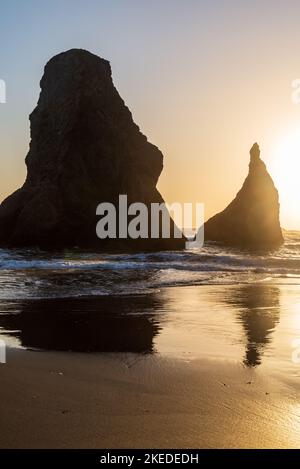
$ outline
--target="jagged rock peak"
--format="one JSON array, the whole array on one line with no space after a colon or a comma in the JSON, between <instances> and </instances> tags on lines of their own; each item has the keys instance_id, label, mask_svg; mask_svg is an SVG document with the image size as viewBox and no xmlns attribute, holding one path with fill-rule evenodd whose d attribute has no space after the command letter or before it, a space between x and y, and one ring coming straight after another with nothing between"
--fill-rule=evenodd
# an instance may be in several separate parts
<instances>
[{"instance_id":1,"label":"jagged rock peak","mask_svg":"<svg viewBox=\"0 0 300 469\"><path fill-rule=\"evenodd\" d=\"M156 187L157 182L163 167L163 155L156 146L148 142L132 119L131 113L114 86L109 62L85 50L72 49L55 56L47 63L40 83L41 90L37 106L30 115L31 131L30 149L26 157L27 177L23 186L3 201L0 207L0 243L8 245L34 245L52 247L80 246L84 248L117 249L131 247L135 249L175 249L184 247L184 239L169 238L125 240L102 240L96 237L96 207L102 202L110 202L117 206L119 194L127 194L128 202L162 203L162 198Z\"/></svg>"},{"instance_id":2,"label":"jagged rock peak","mask_svg":"<svg viewBox=\"0 0 300 469\"><path fill-rule=\"evenodd\" d=\"M250 150L250 163L254 163L258 161L260 158L260 149L258 144L256 143L254 143Z\"/></svg>"},{"instance_id":3,"label":"jagged rock peak","mask_svg":"<svg viewBox=\"0 0 300 469\"><path fill-rule=\"evenodd\" d=\"M278 193L264 163L261 159L259 146L255 142L250 151L250 155L249 172L240 191L238 193L233 201L221 212L209 219L205 224L205 239L235 246L251 247L273 248L279 246L283 243L283 238L279 218L279 202Z\"/></svg>"}]
</instances>

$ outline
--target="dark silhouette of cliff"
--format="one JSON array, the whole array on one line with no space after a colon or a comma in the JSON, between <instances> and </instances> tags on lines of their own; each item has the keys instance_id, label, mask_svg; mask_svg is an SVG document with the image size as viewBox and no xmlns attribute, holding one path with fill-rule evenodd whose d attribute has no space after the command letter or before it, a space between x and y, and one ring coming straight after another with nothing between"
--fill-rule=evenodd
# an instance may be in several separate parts
<instances>
[{"instance_id":1,"label":"dark silhouette of cliff","mask_svg":"<svg viewBox=\"0 0 300 469\"><path fill-rule=\"evenodd\" d=\"M37 106L30 116L31 130L30 150L26 157L27 177L23 186L3 201L0 207L0 243L7 245L54 247L78 246L83 248L128 249L175 249L184 247L184 238L158 239L121 239L100 240L96 235L96 224L99 219L96 215L96 208L100 202L110 202L117 206L119 194L127 194L129 204L134 202L153 203L163 203L162 197L155 187L163 167L163 155L157 147L148 142L132 119L132 115L113 84L109 62L85 50L73 49L53 57L47 64L41 82L41 91ZM171 220L171 234L174 225Z\"/></svg>"},{"instance_id":2,"label":"dark silhouette of cliff","mask_svg":"<svg viewBox=\"0 0 300 469\"><path fill-rule=\"evenodd\" d=\"M278 193L264 163L260 158L260 152L258 144L255 142L250 151L249 173L242 187L234 199L225 209L208 220L205 224L205 240L215 241L229 245L250 248L272 248L280 246L283 242L283 238L279 218L279 206Z\"/></svg>"}]
</instances>

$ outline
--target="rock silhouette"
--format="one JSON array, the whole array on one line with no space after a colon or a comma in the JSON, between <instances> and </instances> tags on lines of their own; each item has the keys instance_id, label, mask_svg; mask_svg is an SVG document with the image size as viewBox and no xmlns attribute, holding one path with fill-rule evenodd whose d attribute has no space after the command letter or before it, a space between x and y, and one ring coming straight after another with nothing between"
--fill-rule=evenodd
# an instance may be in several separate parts
<instances>
[{"instance_id":1,"label":"rock silhouette","mask_svg":"<svg viewBox=\"0 0 300 469\"><path fill-rule=\"evenodd\" d=\"M85 50L73 49L53 57L47 64L41 82L41 91L37 106L30 116L31 130L31 140L29 152L26 157L27 177L23 186L3 201L0 207L0 243L7 245L34 245L49 247L79 246L85 248L94 248L175 249L184 247L184 238L163 239L160 235L157 239L117 239L101 240L96 235L96 225L100 218L96 216L96 208L100 202L110 202L117 205L119 194L127 194L129 204L134 202L153 203L163 203L163 198L155 187L163 167L163 156L159 149L148 141L134 122L130 112L113 84L109 62ZM171 235L174 226L171 219Z\"/></svg>"},{"instance_id":2,"label":"rock silhouette","mask_svg":"<svg viewBox=\"0 0 300 469\"><path fill-rule=\"evenodd\" d=\"M283 238L279 218L279 204L278 193L264 163L260 158L260 150L258 144L255 142L250 151L249 173L242 187L234 199L225 209L208 220L205 224L205 240L210 240L233 246L251 248L274 248L280 246L283 242Z\"/></svg>"}]
</instances>

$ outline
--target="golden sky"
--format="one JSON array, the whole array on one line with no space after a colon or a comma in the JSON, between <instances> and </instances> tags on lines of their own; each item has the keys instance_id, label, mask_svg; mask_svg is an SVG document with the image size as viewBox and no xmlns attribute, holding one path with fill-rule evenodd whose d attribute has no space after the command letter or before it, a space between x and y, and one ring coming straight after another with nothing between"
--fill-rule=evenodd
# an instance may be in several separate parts
<instances>
[{"instance_id":1,"label":"golden sky","mask_svg":"<svg viewBox=\"0 0 300 469\"><path fill-rule=\"evenodd\" d=\"M1 199L22 184L26 174L24 161L29 141L29 125L28 116L36 104L43 67L52 55L72 47L85 48L111 61L114 82L133 114L134 119L151 142L155 143L165 154L164 169L158 187L167 202L204 202L206 218L221 210L232 200L247 174L250 147L256 140L260 145L261 153L280 193L282 226L288 228L300 228L300 186L298 179L300 164L300 105L292 102L292 81L300 77L300 3L293 0L282 1L270 0L248 2L228 1L174 0L139 2L135 0L110 1L52 0L42 10L37 0L24 1L12 0L2 10L0 20L0 43L4 45L0 65L0 79L5 79L7 87L7 104L0 104L0 172L1 178L0 195Z\"/></svg>"}]
</instances>

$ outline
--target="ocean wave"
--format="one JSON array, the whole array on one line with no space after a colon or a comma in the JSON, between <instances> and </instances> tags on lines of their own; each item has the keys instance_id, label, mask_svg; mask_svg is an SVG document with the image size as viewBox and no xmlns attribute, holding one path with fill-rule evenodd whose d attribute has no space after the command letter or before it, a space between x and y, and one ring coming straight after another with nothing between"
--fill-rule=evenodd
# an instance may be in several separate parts
<instances>
[{"instance_id":1,"label":"ocean wave","mask_svg":"<svg viewBox=\"0 0 300 469\"><path fill-rule=\"evenodd\" d=\"M135 294L150 292L163 286L248 283L264 281L300 283L300 234L287 233L285 245L279 250L268 253L251 253L210 244L199 250L147 253L133 253L119 254L70 251L52 254L36 250L16 250L0 249L0 298L22 298L57 297Z\"/></svg>"},{"instance_id":2,"label":"ocean wave","mask_svg":"<svg viewBox=\"0 0 300 469\"><path fill-rule=\"evenodd\" d=\"M62 270L105 270L150 269L168 269L171 267L174 269L192 271L229 271L260 270L266 271L273 270L279 272L289 270L300 273L300 257L295 258L289 257L285 258L281 257L271 257L239 256L235 255L191 253L180 256L176 253L162 253L162 255L156 255L154 259L152 255L131 256L127 255L115 257L113 256L100 259L81 259L75 260L55 259L51 260L33 259L8 259L0 261L0 270L47 270L51 271Z\"/></svg>"}]
</instances>

